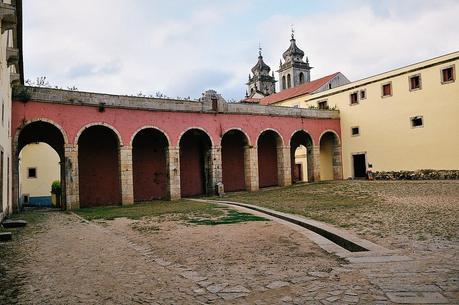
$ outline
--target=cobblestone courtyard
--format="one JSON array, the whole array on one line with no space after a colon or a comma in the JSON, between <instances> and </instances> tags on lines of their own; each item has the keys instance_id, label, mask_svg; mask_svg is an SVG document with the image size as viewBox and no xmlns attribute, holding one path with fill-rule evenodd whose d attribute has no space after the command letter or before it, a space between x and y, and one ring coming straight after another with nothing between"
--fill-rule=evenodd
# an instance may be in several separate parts
<instances>
[{"instance_id":1,"label":"cobblestone courtyard","mask_svg":"<svg viewBox=\"0 0 459 305\"><path fill-rule=\"evenodd\" d=\"M96 219L87 221L72 213L35 211L27 214L29 225L15 235L13 242L0 245L0 304L272 304L397 304L402 303L421 304L459 304L459 271L457 226L459 182L414 183L377 184L378 191L375 196L381 204L396 205L402 203L407 214L398 216L407 219L414 216L412 233L403 225L397 225L395 220L385 231L376 225L364 231L359 216L354 219L355 225L340 224L339 216L329 216L330 222L391 249L394 254L408 259L379 262L348 262L324 251L297 228L274 221L252 221L233 224L208 225L192 224L179 215L170 214L137 218ZM336 192L336 188L360 189L358 195L364 200L372 201L373 186L363 183L341 182L327 187ZM419 234L419 216L425 217L426 226L431 227L440 222L443 228L435 234ZM349 197L342 189L336 194L344 202ZM384 217L391 212L382 208L374 214ZM337 209L336 214L347 214L349 210ZM367 219L374 215L364 210ZM309 215L323 220L323 215ZM392 213L398 212L397 208L392 208ZM285 198L284 203L293 207ZM9 250L13 255L4 255Z\"/></svg>"}]
</instances>

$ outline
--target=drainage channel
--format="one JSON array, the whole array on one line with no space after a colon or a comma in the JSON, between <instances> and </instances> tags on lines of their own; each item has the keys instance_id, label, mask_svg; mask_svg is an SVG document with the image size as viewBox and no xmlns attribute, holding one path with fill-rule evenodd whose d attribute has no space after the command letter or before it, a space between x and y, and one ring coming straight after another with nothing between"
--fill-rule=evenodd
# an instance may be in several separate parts
<instances>
[{"instance_id":1,"label":"drainage channel","mask_svg":"<svg viewBox=\"0 0 459 305\"><path fill-rule=\"evenodd\" d=\"M241 203L226 201L214 201L226 204L233 205L249 209L259 212L284 220L302 227L314 232L329 240L343 248L351 252L364 252L369 250L359 245L336 234L328 231L324 229L291 217L287 215L273 212L251 205L239 204ZM208 200L206 201L212 202L212 200Z\"/></svg>"}]
</instances>

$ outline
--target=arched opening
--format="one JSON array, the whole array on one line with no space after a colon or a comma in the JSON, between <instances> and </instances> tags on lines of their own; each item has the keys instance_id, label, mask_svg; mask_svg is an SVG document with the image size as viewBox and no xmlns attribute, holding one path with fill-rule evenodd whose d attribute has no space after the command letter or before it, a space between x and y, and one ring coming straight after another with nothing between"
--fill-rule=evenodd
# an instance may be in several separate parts
<instances>
[{"instance_id":1,"label":"arched opening","mask_svg":"<svg viewBox=\"0 0 459 305\"><path fill-rule=\"evenodd\" d=\"M282 89L286 89L286 80L285 76L282 76Z\"/></svg>"},{"instance_id":2,"label":"arched opening","mask_svg":"<svg viewBox=\"0 0 459 305\"><path fill-rule=\"evenodd\" d=\"M96 125L87 128L82 132L78 140L78 157L79 179L79 188L80 208L89 207L115 205L121 203L121 193L119 159L119 140L117 134L108 127L100 125Z\"/></svg>"},{"instance_id":3,"label":"arched opening","mask_svg":"<svg viewBox=\"0 0 459 305\"><path fill-rule=\"evenodd\" d=\"M167 177L167 164L166 157L168 145L168 141L166 137L161 131L151 128L147 128L138 132L135 136L132 143L133 173L133 182L134 200L135 202L155 200L156 199L163 199L167 197L167 188L168 184Z\"/></svg>"},{"instance_id":4,"label":"arched opening","mask_svg":"<svg viewBox=\"0 0 459 305\"><path fill-rule=\"evenodd\" d=\"M291 88L291 76L289 73L287 76L287 87L290 88Z\"/></svg>"},{"instance_id":5,"label":"arched opening","mask_svg":"<svg viewBox=\"0 0 459 305\"><path fill-rule=\"evenodd\" d=\"M314 181L314 167L312 149L313 145L312 138L309 134L304 131L297 131L292 137L290 141L291 168L292 180L293 183L300 182L310 182Z\"/></svg>"},{"instance_id":6,"label":"arched opening","mask_svg":"<svg viewBox=\"0 0 459 305\"><path fill-rule=\"evenodd\" d=\"M245 150L248 145L248 141L246 135L239 130L231 130L226 132L222 138L221 144L222 162L222 172L224 188L226 192L246 190L245 173Z\"/></svg>"},{"instance_id":7,"label":"arched opening","mask_svg":"<svg viewBox=\"0 0 459 305\"><path fill-rule=\"evenodd\" d=\"M300 72L299 77L299 83L302 84L304 83L304 73L302 72Z\"/></svg>"},{"instance_id":8,"label":"arched opening","mask_svg":"<svg viewBox=\"0 0 459 305\"><path fill-rule=\"evenodd\" d=\"M50 206L60 207L60 198L53 197L51 193L52 186L54 181L60 181L60 158L58 154L50 145L42 142L28 144L23 147L19 154L19 194L22 206L29 206L52 207Z\"/></svg>"},{"instance_id":9,"label":"arched opening","mask_svg":"<svg viewBox=\"0 0 459 305\"><path fill-rule=\"evenodd\" d=\"M259 137L257 142L258 152L259 185L260 188L279 185L278 162L278 148L282 147L282 142L281 138L275 131L271 130L265 130Z\"/></svg>"},{"instance_id":10,"label":"arched opening","mask_svg":"<svg viewBox=\"0 0 459 305\"><path fill-rule=\"evenodd\" d=\"M320 139L320 176L322 181L329 180L334 180L341 179L342 177L341 147L339 139L337 135L333 132L328 131L323 134Z\"/></svg>"},{"instance_id":11,"label":"arched opening","mask_svg":"<svg viewBox=\"0 0 459 305\"><path fill-rule=\"evenodd\" d=\"M51 206L51 185L53 181L59 181L61 186L61 192L55 196L56 200L56 206L65 208L65 196L66 192L65 181L64 150L65 138L60 129L54 125L50 123L42 121L38 121L28 124L20 131L15 149L15 156L13 160L14 179L13 183L15 202L21 207L26 204L45 206ZM1 158L4 159L3 152ZM4 162L1 162L3 167Z\"/></svg>"},{"instance_id":12,"label":"arched opening","mask_svg":"<svg viewBox=\"0 0 459 305\"><path fill-rule=\"evenodd\" d=\"M211 141L208 135L204 131L197 129L191 129L183 134L180 140L180 176L181 196L184 197L196 196L204 194L210 193L210 178Z\"/></svg>"}]
</instances>

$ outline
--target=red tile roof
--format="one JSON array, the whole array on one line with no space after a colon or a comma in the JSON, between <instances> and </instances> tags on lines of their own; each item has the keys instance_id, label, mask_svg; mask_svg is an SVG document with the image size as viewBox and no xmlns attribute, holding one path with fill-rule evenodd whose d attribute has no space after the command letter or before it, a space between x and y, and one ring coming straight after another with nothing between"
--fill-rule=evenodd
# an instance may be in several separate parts
<instances>
[{"instance_id":1,"label":"red tile roof","mask_svg":"<svg viewBox=\"0 0 459 305\"><path fill-rule=\"evenodd\" d=\"M261 99L260 101L260 105L269 105L295 97L306 94L312 93L318 89L336 76L340 72L337 72L332 74L315 80L295 87L284 90L278 93L273 94Z\"/></svg>"}]
</instances>

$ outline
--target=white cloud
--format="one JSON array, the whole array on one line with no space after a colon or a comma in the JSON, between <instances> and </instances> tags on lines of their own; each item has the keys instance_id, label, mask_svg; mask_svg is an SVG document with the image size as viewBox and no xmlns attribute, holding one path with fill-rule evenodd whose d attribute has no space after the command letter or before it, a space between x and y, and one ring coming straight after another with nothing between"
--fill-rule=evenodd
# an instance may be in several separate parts
<instances>
[{"instance_id":1,"label":"white cloud","mask_svg":"<svg viewBox=\"0 0 459 305\"><path fill-rule=\"evenodd\" d=\"M24 0L24 46L26 79L46 75L51 82L62 87L75 85L81 90L126 94L162 92L172 96L187 96L198 97L200 92L211 87L220 91L228 98L242 98L248 73L256 61L256 48L260 40L263 45L265 60L275 71L282 53L289 45L289 24L295 24L298 44L309 57L314 68L313 79L339 70L353 80L452 51L458 50L459 33L456 20L459 13L459 1L384 1L346 1L344 5L314 14L298 14L292 6L292 16L263 12L264 6L255 1L199 1L185 2L172 0L168 1L82 0L74 2L63 0ZM269 17L258 22L261 13Z\"/></svg>"}]
</instances>

